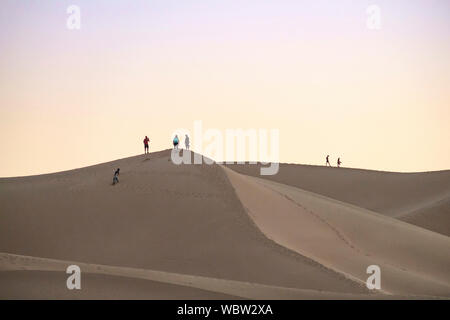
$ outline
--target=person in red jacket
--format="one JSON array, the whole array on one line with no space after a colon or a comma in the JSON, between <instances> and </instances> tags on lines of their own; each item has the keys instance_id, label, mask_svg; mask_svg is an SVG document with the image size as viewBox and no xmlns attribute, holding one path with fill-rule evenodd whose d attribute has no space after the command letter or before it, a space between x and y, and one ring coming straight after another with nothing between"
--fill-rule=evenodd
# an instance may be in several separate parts
<instances>
[{"instance_id":1,"label":"person in red jacket","mask_svg":"<svg viewBox=\"0 0 450 320\"><path fill-rule=\"evenodd\" d=\"M149 139L146 135L144 141L143 139L144 145L144 153L149 153Z\"/></svg>"}]
</instances>

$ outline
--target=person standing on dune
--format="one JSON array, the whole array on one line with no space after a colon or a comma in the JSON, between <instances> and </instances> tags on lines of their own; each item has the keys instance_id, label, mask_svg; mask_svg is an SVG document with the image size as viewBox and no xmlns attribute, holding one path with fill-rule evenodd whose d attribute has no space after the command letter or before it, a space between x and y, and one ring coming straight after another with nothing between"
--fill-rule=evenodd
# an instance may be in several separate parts
<instances>
[{"instance_id":1,"label":"person standing on dune","mask_svg":"<svg viewBox=\"0 0 450 320\"><path fill-rule=\"evenodd\" d=\"M173 138L173 143L174 149L178 150L179 139L177 134L176 136L175 134L174 140Z\"/></svg>"},{"instance_id":2,"label":"person standing on dune","mask_svg":"<svg viewBox=\"0 0 450 320\"><path fill-rule=\"evenodd\" d=\"M342 162L341 163L340 158L338 158L337 163L337 167L339 168Z\"/></svg>"},{"instance_id":3,"label":"person standing on dune","mask_svg":"<svg viewBox=\"0 0 450 320\"><path fill-rule=\"evenodd\" d=\"M143 139L144 147L144 151L145 155L147 153L149 153L149 139L146 135L144 141Z\"/></svg>"},{"instance_id":4,"label":"person standing on dune","mask_svg":"<svg viewBox=\"0 0 450 320\"><path fill-rule=\"evenodd\" d=\"M189 150L190 146L190 142L189 137L186 133L185 138L185 144L186 150Z\"/></svg>"},{"instance_id":5,"label":"person standing on dune","mask_svg":"<svg viewBox=\"0 0 450 320\"><path fill-rule=\"evenodd\" d=\"M326 158L326 166L330 166L331 168L331 165L329 161L329 155L327 155Z\"/></svg>"}]
</instances>

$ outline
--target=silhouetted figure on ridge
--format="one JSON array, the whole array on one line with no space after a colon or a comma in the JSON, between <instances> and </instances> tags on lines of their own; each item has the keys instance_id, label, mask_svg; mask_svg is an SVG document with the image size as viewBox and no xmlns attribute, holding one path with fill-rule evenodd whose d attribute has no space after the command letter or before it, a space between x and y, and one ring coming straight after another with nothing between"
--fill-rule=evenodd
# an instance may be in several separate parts
<instances>
[{"instance_id":1,"label":"silhouetted figure on ridge","mask_svg":"<svg viewBox=\"0 0 450 320\"><path fill-rule=\"evenodd\" d=\"M184 145L186 146L186 150L189 150L189 137L187 134L184 139Z\"/></svg>"},{"instance_id":2,"label":"silhouetted figure on ridge","mask_svg":"<svg viewBox=\"0 0 450 320\"><path fill-rule=\"evenodd\" d=\"M340 166L342 162L341 163L340 158L338 158L337 163L337 167L341 167Z\"/></svg>"},{"instance_id":3,"label":"silhouetted figure on ridge","mask_svg":"<svg viewBox=\"0 0 450 320\"><path fill-rule=\"evenodd\" d=\"M146 135L143 141L144 145L144 151L145 155L147 153L149 153L149 140L150 140Z\"/></svg>"},{"instance_id":4,"label":"silhouetted figure on ridge","mask_svg":"<svg viewBox=\"0 0 450 320\"><path fill-rule=\"evenodd\" d=\"M331 165L329 161L329 155L327 155L326 158L326 166L330 166L331 168Z\"/></svg>"},{"instance_id":5,"label":"silhouetted figure on ridge","mask_svg":"<svg viewBox=\"0 0 450 320\"><path fill-rule=\"evenodd\" d=\"M189 150L190 146L190 140L188 135L186 133L185 138L185 144L186 150Z\"/></svg>"}]
</instances>

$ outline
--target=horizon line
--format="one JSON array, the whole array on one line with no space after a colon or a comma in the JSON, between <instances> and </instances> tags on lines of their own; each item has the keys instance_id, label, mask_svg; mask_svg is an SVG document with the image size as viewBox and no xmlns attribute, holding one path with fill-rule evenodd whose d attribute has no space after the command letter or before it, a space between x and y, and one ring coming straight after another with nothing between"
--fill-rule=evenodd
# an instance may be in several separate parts
<instances>
[{"instance_id":1,"label":"horizon line","mask_svg":"<svg viewBox=\"0 0 450 320\"><path fill-rule=\"evenodd\" d=\"M93 167L127 159L136 157L149 155L166 151L174 150L172 147L167 149L157 150L147 154L138 154L116 159L87 165L86 166L78 167L57 171L47 172L28 175L6 176L1 176L0 179L11 179L20 178L35 177L39 176L56 174ZM382 173L399 174L417 174L430 173L450 171L450 169L445 169L425 171L392 171L386 170L365 168L355 167L339 167L334 166L326 168L333 169L351 170L370 171ZM262 161L257 161L247 160L243 162L235 161L231 163L227 163L227 160L218 162L216 160L212 159L215 162L211 165L261 165ZM326 167L325 165L313 164L306 163L286 162L277 162L280 166L283 165L309 166L312 167ZM187 150L194 153L197 153L193 150ZM199 153L202 157L206 157L205 155ZM185 150L183 147L178 150ZM198 165L197 163L192 165Z\"/></svg>"}]
</instances>

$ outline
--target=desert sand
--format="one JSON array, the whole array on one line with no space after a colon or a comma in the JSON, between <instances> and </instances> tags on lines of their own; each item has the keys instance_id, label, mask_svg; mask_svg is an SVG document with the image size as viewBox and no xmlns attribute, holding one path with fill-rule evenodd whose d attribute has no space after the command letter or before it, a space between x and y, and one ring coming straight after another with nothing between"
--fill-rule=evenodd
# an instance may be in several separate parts
<instances>
[{"instance_id":1,"label":"desert sand","mask_svg":"<svg viewBox=\"0 0 450 320\"><path fill-rule=\"evenodd\" d=\"M170 149L78 169L46 175L0 179L0 299L299 299L399 299L450 298L450 239L448 235L449 171L414 174L401 174L308 166L281 165L278 175L259 177L258 165L174 165L170 160ZM380 265L382 272L382 290L368 290L365 285L366 268L372 264ZM82 290L66 289L66 267L75 263L82 269ZM121 168L118 185L112 185L112 174L117 167Z\"/></svg>"},{"instance_id":2,"label":"desert sand","mask_svg":"<svg viewBox=\"0 0 450 320\"><path fill-rule=\"evenodd\" d=\"M281 164L278 174L271 176L259 176L260 165L235 164L227 166L237 172L256 177L260 177L276 182L296 187L303 190L315 193L385 215L409 222L422 227L450 236L450 170L431 172L409 173L402 173L343 168L331 168L323 166L288 164Z\"/></svg>"}]
</instances>

